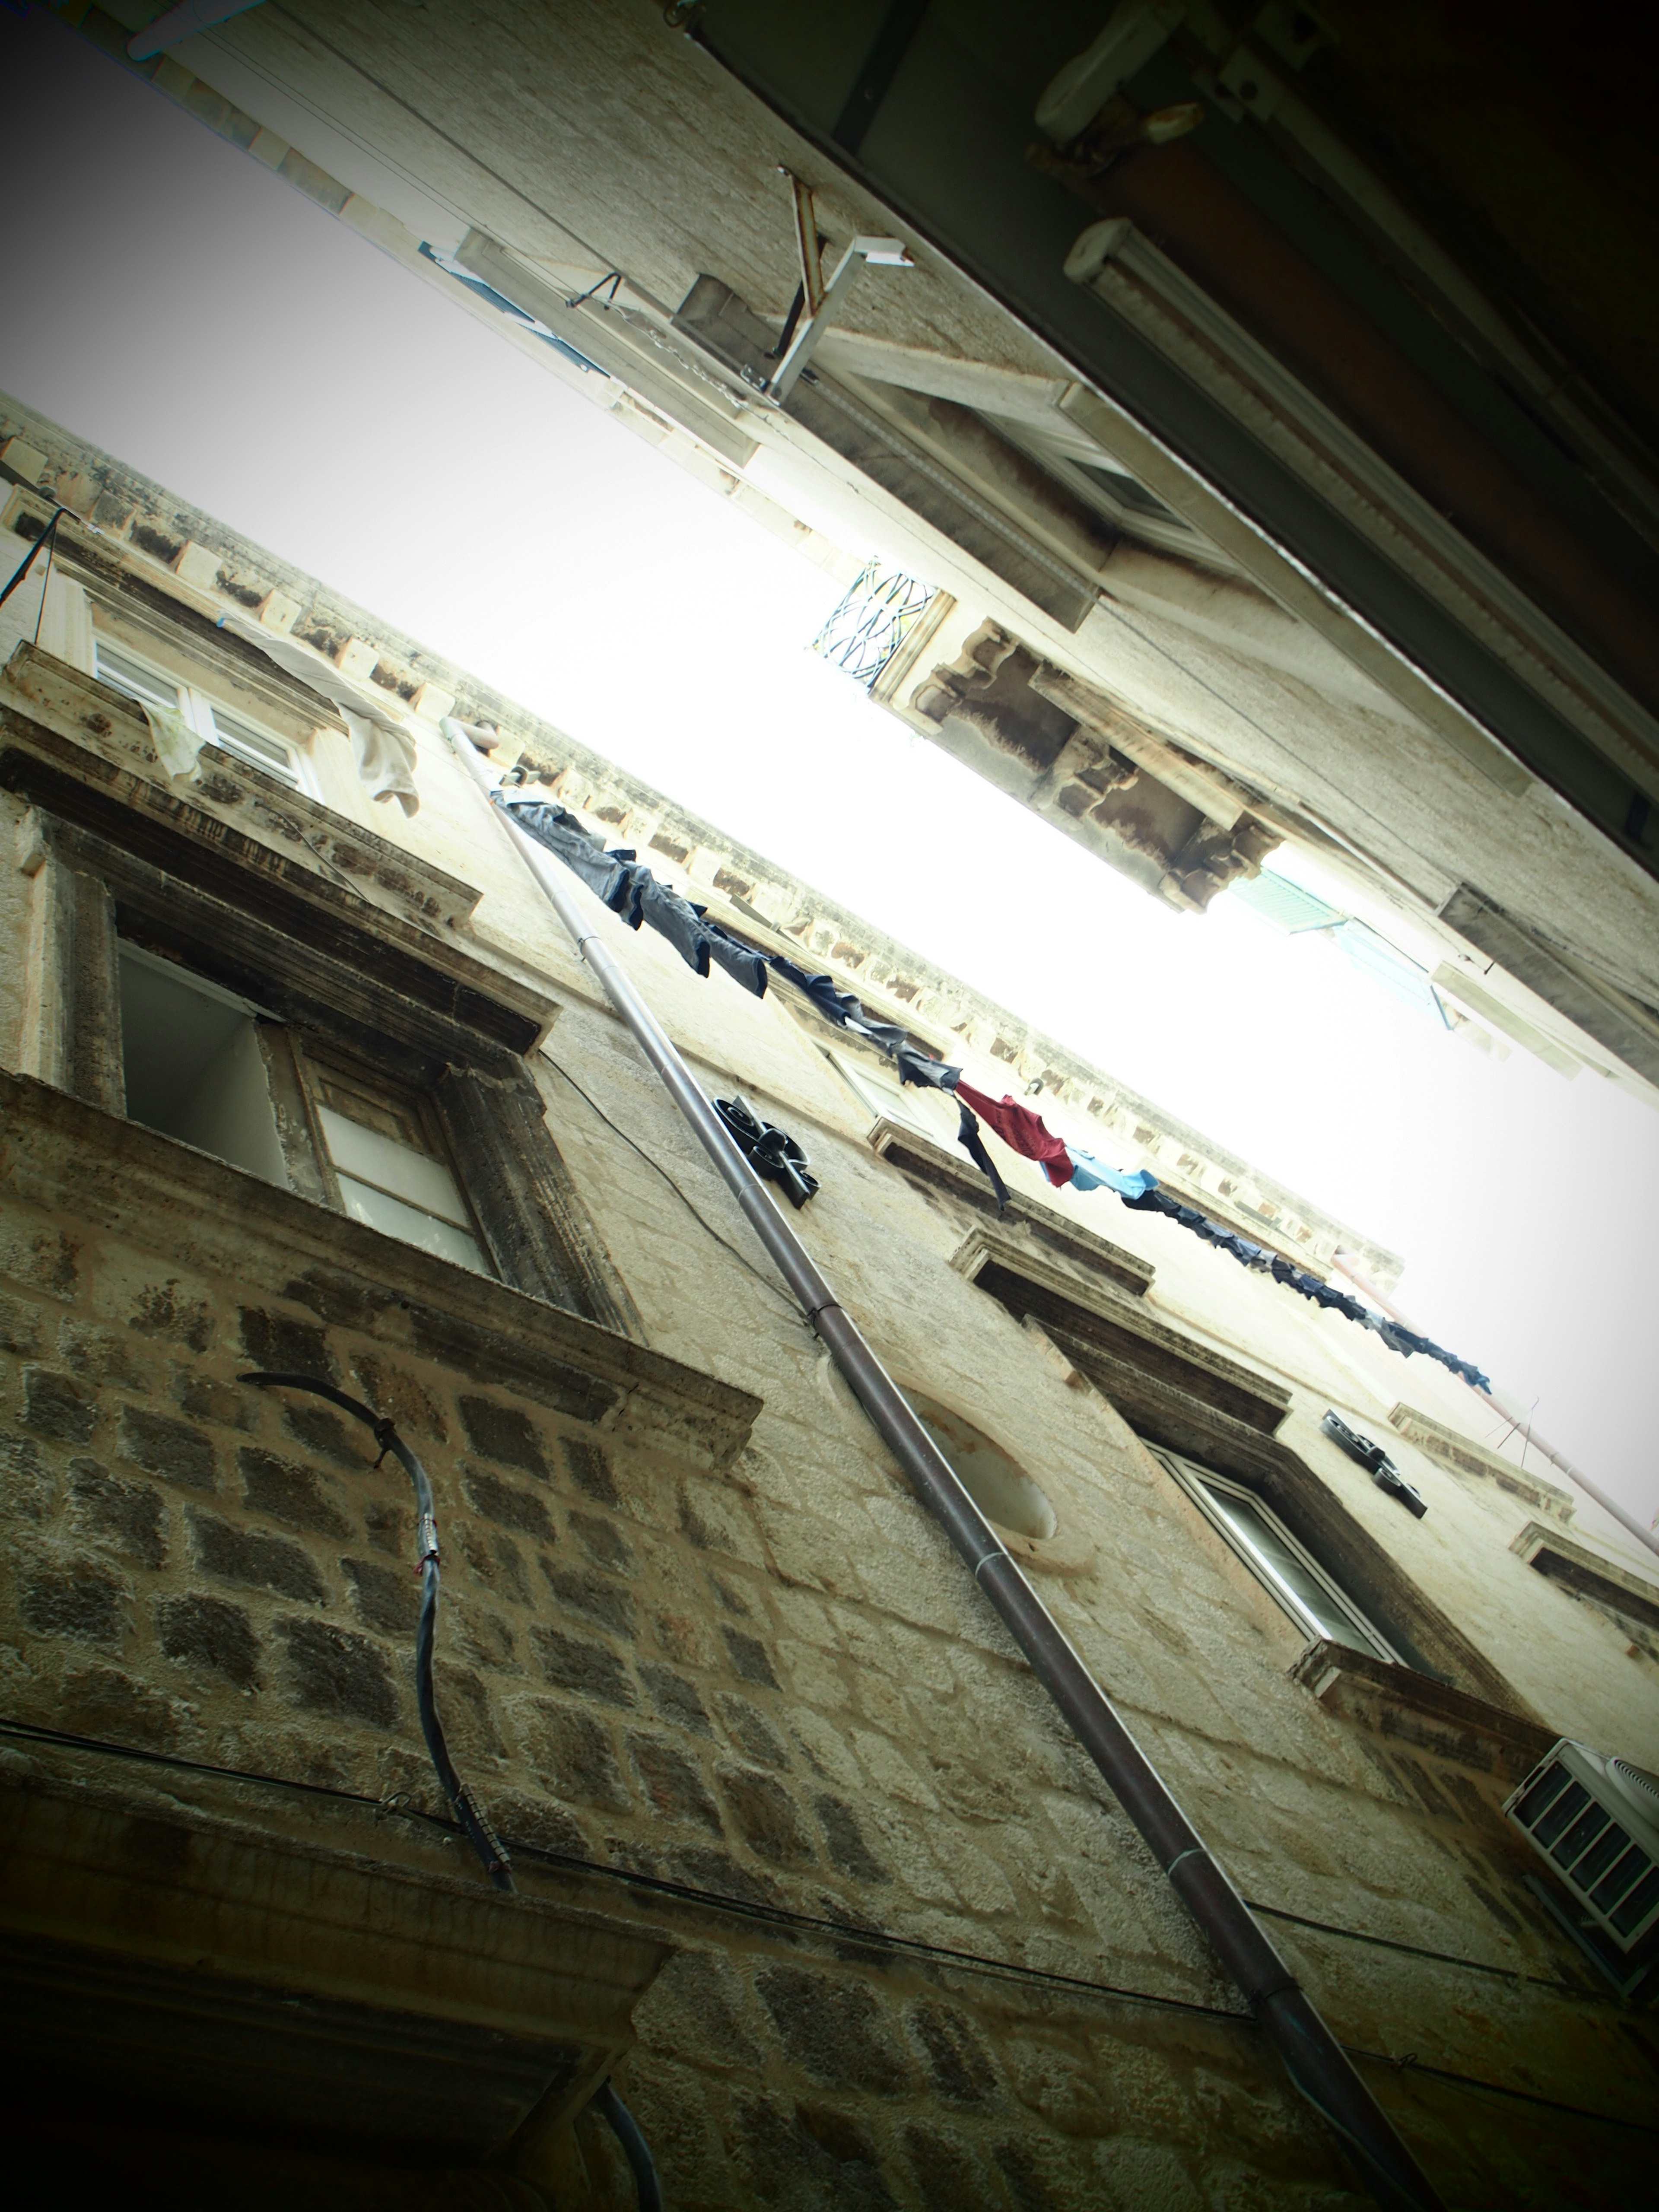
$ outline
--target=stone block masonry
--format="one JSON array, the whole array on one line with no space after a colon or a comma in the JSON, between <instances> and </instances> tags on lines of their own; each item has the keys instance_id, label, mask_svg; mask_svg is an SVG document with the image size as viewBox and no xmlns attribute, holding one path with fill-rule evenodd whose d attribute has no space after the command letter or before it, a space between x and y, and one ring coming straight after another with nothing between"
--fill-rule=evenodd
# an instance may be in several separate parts
<instances>
[{"instance_id":1,"label":"stone block masonry","mask_svg":"<svg viewBox=\"0 0 1659 2212\"><path fill-rule=\"evenodd\" d=\"M890 2205L1045 2212L1091 2205L1331 2205L1348 2200L1339 2160L1316 2123L1267 2067L1255 2033L1013 1657L960 1589L933 1583L927 1536L894 1500L896 1574L850 1574L831 1499L789 1478L794 1431L734 1391L569 1321L554 1361L501 1334L499 1287L444 1269L445 1312L377 1291L354 1224L272 1194L261 1220L235 1170L8 1078L10 1138L0 1257L8 1334L1 1431L7 1540L0 1619L0 1711L8 1721L391 1806L391 1820L445 1814L417 1735L410 1686L415 1534L405 1478L324 1404L238 1383L252 1363L329 1377L396 1417L432 1474L446 1557L437 1688L456 1758L519 1854L526 1885L578 1878L670 1935L675 1954L637 2012L638 2045L619 2078L655 2142L675 2207ZM878 1495L890 1484L855 1423L821 1412L821 1443ZM1462 2112L1401 2084L1414 2135L1455 2161Z\"/></svg>"}]
</instances>

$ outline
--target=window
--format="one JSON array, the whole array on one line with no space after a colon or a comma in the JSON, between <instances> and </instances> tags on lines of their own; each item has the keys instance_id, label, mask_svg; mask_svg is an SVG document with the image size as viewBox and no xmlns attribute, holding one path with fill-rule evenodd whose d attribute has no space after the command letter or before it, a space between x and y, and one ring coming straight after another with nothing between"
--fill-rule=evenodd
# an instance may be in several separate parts
<instances>
[{"instance_id":1,"label":"window","mask_svg":"<svg viewBox=\"0 0 1659 2212\"><path fill-rule=\"evenodd\" d=\"M873 1119L891 1121L937 1140L954 1138L954 1127L945 1132L928 1115L924 1100L929 1094L902 1086L895 1075L832 1048L826 1054L848 1087Z\"/></svg>"},{"instance_id":2,"label":"window","mask_svg":"<svg viewBox=\"0 0 1659 2212\"><path fill-rule=\"evenodd\" d=\"M1214 1526L1304 1632L1395 1662L1399 1655L1262 1500L1241 1484L1164 1449L1157 1453Z\"/></svg>"},{"instance_id":3,"label":"window","mask_svg":"<svg viewBox=\"0 0 1659 2212\"><path fill-rule=\"evenodd\" d=\"M123 940L118 948L122 1056L127 1116L287 1188L295 1183L273 1104L267 1041L284 1050L321 1143L307 1180L349 1215L403 1241L480 1273L493 1272L450 1161L436 1117L416 1093L319 1058L287 1037L282 1024L256 1004L167 958ZM305 1144L299 1128L292 1128L289 1145Z\"/></svg>"},{"instance_id":4,"label":"window","mask_svg":"<svg viewBox=\"0 0 1659 2212\"><path fill-rule=\"evenodd\" d=\"M416 1097L325 1066L307 1054L317 1116L343 1209L349 1215L402 1240L480 1272L490 1271L441 1139Z\"/></svg>"},{"instance_id":5,"label":"window","mask_svg":"<svg viewBox=\"0 0 1659 2212\"><path fill-rule=\"evenodd\" d=\"M178 710L196 732L226 751L295 787L316 795L308 767L296 748L210 698L198 689L179 682L99 633L94 633L94 669L100 679L142 703Z\"/></svg>"},{"instance_id":6,"label":"window","mask_svg":"<svg viewBox=\"0 0 1659 2212\"><path fill-rule=\"evenodd\" d=\"M285 1188L289 1184L256 1026L261 1010L223 988L131 944L119 945L119 996L123 1066L127 1116Z\"/></svg>"}]
</instances>

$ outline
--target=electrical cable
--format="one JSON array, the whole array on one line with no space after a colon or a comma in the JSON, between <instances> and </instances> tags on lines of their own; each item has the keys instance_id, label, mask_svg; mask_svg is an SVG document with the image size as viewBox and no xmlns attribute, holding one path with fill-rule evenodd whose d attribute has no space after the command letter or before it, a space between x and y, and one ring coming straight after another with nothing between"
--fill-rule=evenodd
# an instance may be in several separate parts
<instances>
[{"instance_id":1,"label":"electrical cable","mask_svg":"<svg viewBox=\"0 0 1659 2212\"><path fill-rule=\"evenodd\" d=\"M611 1119L570 1073L542 1046L542 1057L567 1081L601 1121L660 1176L707 1233L719 1243L770 1293L786 1304L793 1318L801 1319L795 1299L774 1283L705 1218L681 1187L653 1156Z\"/></svg>"},{"instance_id":2,"label":"electrical cable","mask_svg":"<svg viewBox=\"0 0 1659 2212\"><path fill-rule=\"evenodd\" d=\"M641 2130L608 2079L591 2100L606 2119L618 2140L635 2180L639 2212L663 2212L663 2197L654 2162Z\"/></svg>"},{"instance_id":3,"label":"electrical cable","mask_svg":"<svg viewBox=\"0 0 1659 2212\"><path fill-rule=\"evenodd\" d=\"M326 1399L370 1427L380 1449L376 1468L390 1451L409 1474L416 1496L417 1540L422 1598L416 1633L415 1665L417 1705L423 1736L440 1784L493 1885L506 1893L514 1891L509 1856L467 1785L461 1781L450 1755L436 1709L433 1677L433 1659L440 1589L440 1558L430 1480L419 1460L398 1434L394 1422L325 1381L296 1374L255 1370L240 1375L237 1380L260 1387L299 1389Z\"/></svg>"},{"instance_id":4,"label":"electrical cable","mask_svg":"<svg viewBox=\"0 0 1659 2212\"><path fill-rule=\"evenodd\" d=\"M970 1973L1216 2020L1255 2033L1261 2026L1252 2014L1238 2009L1121 1986L980 1954L875 1928L711 1891L620 1865L514 1841L511 1848L518 1860L598 1879L767 1925L830 1937L843 1954L859 1948L912 1955ZM452 1840L459 1832L452 1823L409 1805L332 1785L214 1764L147 1747L117 1743L0 1715L0 1735L218 1778L303 1794L412 1821ZM1399 2058L1361 2046L1344 2046L1352 2057L1401 2072L1419 2072L1452 2085L1504 2097L1599 2124L1659 2136L1659 2127L1544 2098L1536 2094L1433 2066L1411 2054Z\"/></svg>"}]
</instances>

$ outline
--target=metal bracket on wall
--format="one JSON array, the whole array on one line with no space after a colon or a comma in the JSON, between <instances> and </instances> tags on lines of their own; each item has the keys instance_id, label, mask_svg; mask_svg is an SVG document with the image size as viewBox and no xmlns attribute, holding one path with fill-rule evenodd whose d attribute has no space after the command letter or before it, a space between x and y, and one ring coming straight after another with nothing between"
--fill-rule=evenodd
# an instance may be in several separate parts
<instances>
[{"instance_id":1,"label":"metal bracket on wall","mask_svg":"<svg viewBox=\"0 0 1659 2212\"><path fill-rule=\"evenodd\" d=\"M813 190L785 168L781 173L790 186L801 281L779 345L780 366L764 386L767 395L781 404L807 366L859 268L866 262L885 266L910 267L915 265L902 240L858 234L846 248L827 283L823 277Z\"/></svg>"}]
</instances>

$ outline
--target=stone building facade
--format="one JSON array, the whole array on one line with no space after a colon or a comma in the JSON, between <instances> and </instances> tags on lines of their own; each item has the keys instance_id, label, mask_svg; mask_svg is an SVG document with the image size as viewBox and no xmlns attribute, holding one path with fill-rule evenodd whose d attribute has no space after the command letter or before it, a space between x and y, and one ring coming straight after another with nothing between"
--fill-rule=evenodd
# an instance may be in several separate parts
<instances>
[{"instance_id":1,"label":"stone building facade","mask_svg":"<svg viewBox=\"0 0 1659 2212\"><path fill-rule=\"evenodd\" d=\"M821 967L992 1092L1034 1097L1051 1125L1319 1275L1342 1253L1386 1285L1400 1262L808 888L127 468L9 406L6 573L64 508L46 585L43 558L1 613L3 1596L0 1598L9 2139L17 2169L136 2201L559 2208L631 2203L621 2156L589 2100L612 2076L649 2137L675 2212L738 2205L1065 2212L1092 2206L1247 2209L1362 2202L1359 2185L764 1261L438 728L451 710L750 941ZM1650 2168L1658 2043L1552 1910L1541 1863L1501 1806L1558 1735L1659 1767L1659 1574L1589 1501L1483 1440L1492 1420L1467 1387L1166 1222L1050 1188L1014 1161L1005 1216L954 1143L937 1097L779 986L760 1001L601 918L708 1092L740 1095L804 1143L821 1184L801 1234L896 1377L916 1395L1036 1585L1454 2204L1531 2207L1613 2201ZM416 1529L408 1483L327 1401L243 1380L251 1368L344 1389L399 1425L435 1490L443 1552L437 1696L463 1773L512 1850L517 1893L500 1895L465 1848L423 1756L411 1689ZM335 704L337 676L408 736L420 811L369 799ZM1322 1425L1381 1441L1428 1510L1420 1519L1345 1455ZM1254 1565L1238 1517L1295 1549L1308 1606ZM209 736L193 769L169 775L150 708Z\"/></svg>"},{"instance_id":2,"label":"stone building facade","mask_svg":"<svg viewBox=\"0 0 1659 2212\"><path fill-rule=\"evenodd\" d=\"M56 12L88 41L773 528L859 565L872 548L933 595L873 691L894 714L1148 890L1194 916L1281 844L1315 856L1348 907L1462 1020L1652 1095L1659 1073L1659 736L1648 611L1659 508L1650 454L1586 377L1585 330L1551 353L1540 297L1486 296L1471 222L1423 225L1368 161L1432 123L1415 77L1390 115L1373 11L1174 4L1126 9L1154 27L1098 146L1032 158L1045 85L1095 40L1106 10L1054 0L1010 21L969 0L884 12L856 0L820 6L813 40L787 40L754 0L576 0L466 12L372 0L255 7L135 59L130 37L161 13L150 0L68 1ZM770 395L810 236L829 278L851 240L894 233L911 265L864 265L840 292L803 375L779 401ZM1532 277L1557 258L1569 198L1577 229L1637 254L1620 196L1592 204L1586 162L1553 168L1550 210L1519 249ZM1218 408L1252 442L1230 477L1188 452L1177 430L1182 405ZM1492 112L1480 148L1528 147L1474 210L1535 198L1541 139ZM1418 611L1499 684L1481 709L1437 661L1401 641ZM1449 117L1513 99L1520 26L1503 60L1453 72ZM1575 279L1550 295L1571 324L1619 315ZM1299 542L1268 491L1281 471L1321 526ZM1455 56L1467 34L1428 6L1424 51ZM1363 539L1374 599L1328 543L1332 530ZM844 130L836 113L855 83L881 108ZM1627 319L1652 290L1638 272L1615 289ZM1176 137L1135 135L1147 112L1177 118ZM1386 127L1357 126L1375 95Z\"/></svg>"}]
</instances>

